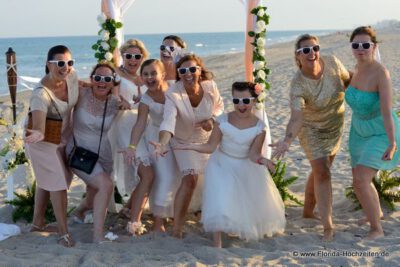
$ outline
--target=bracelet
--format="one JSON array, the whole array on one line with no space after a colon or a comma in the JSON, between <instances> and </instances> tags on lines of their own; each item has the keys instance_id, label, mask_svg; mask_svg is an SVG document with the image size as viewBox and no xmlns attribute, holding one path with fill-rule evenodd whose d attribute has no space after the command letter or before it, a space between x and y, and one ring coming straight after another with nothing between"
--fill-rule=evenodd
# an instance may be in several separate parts
<instances>
[{"instance_id":1,"label":"bracelet","mask_svg":"<svg viewBox=\"0 0 400 267\"><path fill-rule=\"evenodd\" d=\"M261 157L256 160L256 161L259 165L263 165L263 163L261 162L264 158L265 157Z\"/></svg>"},{"instance_id":2,"label":"bracelet","mask_svg":"<svg viewBox=\"0 0 400 267\"><path fill-rule=\"evenodd\" d=\"M136 146L132 144L130 144L129 143L128 148L135 149L136 149Z\"/></svg>"}]
</instances>

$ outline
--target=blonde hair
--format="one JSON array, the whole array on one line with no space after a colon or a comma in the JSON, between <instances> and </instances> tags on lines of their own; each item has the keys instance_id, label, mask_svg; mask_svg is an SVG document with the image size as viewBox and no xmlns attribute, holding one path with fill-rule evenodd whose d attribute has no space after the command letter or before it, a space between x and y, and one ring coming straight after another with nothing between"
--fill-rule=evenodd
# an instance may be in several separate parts
<instances>
[{"instance_id":1,"label":"blonde hair","mask_svg":"<svg viewBox=\"0 0 400 267\"><path fill-rule=\"evenodd\" d=\"M314 40L318 43L319 43L319 38L313 35L307 34L302 34L304 35L300 35L296 40L295 45L295 52L294 50L295 56L295 61L297 66L301 69L301 64L297 58L297 52L296 52L300 47L300 46L303 41Z\"/></svg>"},{"instance_id":2,"label":"blonde hair","mask_svg":"<svg viewBox=\"0 0 400 267\"><path fill-rule=\"evenodd\" d=\"M129 39L131 40L127 40L120 48L120 51L121 55L125 53L126 53L127 50L131 48L138 48L141 52L143 56L144 61L145 60L149 57L149 53L145 46L143 42L137 39Z\"/></svg>"}]
</instances>

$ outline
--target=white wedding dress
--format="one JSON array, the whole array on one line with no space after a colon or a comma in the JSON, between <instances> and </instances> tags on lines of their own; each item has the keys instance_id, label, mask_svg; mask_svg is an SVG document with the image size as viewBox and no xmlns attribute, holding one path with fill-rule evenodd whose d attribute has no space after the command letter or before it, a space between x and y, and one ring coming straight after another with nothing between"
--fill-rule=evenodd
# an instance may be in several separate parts
<instances>
[{"instance_id":1,"label":"white wedding dress","mask_svg":"<svg viewBox=\"0 0 400 267\"><path fill-rule=\"evenodd\" d=\"M134 104L133 98L139 96L139 90L138 86L129 80L121 77L120 90L120 95L131 104L131 110L122 110L118 112L108 133L108 137L111 145L113 161L113 171L112 176L116 183L118 190L121 195L130 195L140 180L137 176L137 167L141 162L146 166L150 166L150 159L148 150L142 138L136 148L136 162L129 166L124 162L123 154L117 152L118 150L126 148L130 144L132 128L136 122L138 114L137 115L138 103ZM146 91L148 87L144 86L140 86L140 93L143 95Z\"/></svg>"},{"instance_id":2,"label":"white wedding dress","mask_svg":"<svg viewBox=\"0 0 400 267\"><path fill-rule=\"evenodd\" d=\"M284 204L276 187L266 167L250 161L248 154L255 137L265 129L265 124L259 120L256 126L245 129L239 129L229 123L227 114L223 114L218 119L220 128L223 135L219 148L213 153L208 162L205 173L202 212L202 221L205 231L214 233L218 231L237 234L240 238L248 240L257 240L264 237L283 232L286 224Z\"/></svg>"}]
</instances>

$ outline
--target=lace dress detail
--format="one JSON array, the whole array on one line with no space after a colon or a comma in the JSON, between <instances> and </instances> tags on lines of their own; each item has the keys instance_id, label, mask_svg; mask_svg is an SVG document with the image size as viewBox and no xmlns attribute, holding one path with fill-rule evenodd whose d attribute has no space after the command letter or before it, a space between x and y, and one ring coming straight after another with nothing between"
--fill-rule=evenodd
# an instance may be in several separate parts
<instances>
[{"instance_id":1,"label":"lace dress detail","mask_svg":"<svg viewBox=\"0 0 400 267\"><path fill-rule=\"evenodd\" d=\"M93 96L92 90L89 89L85 90L81 90L78 103L74 110L73 131L73 136L75 137L76 145L97 153L99 145L101 132L101 128L103 120L103 115L106 101L99 100ZM112 169L112 161L111 150L108 138L107 137L107 133L111 127L114 118L118 111L118 101L114 96L110 95L108 100L101 142L99 158L91 174L87 174L84 172L74 169L72 169L75 174L85 181L89 181L93 177L102 172L111 173ZM69 155L73 149L74 143L73 137L71 136L66 148L67 155Z\"/></svg>"}]
</instances>

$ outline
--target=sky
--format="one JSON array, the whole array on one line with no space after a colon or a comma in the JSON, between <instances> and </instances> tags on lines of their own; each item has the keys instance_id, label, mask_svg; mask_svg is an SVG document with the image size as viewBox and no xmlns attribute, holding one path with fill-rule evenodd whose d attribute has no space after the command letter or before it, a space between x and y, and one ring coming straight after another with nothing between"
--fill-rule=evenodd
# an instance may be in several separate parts
<instances>
[{"instance_id":1,"label":"sky","mask_svg":"<svg viewBox=\"0 0 400 267\"><path fill-rule=\"evenodd\" d=\"M244 31L244 8L239 0L136 0L124 16L124 33L129 34L162 33L212 32ZM268 29L277 31L292 30L351 29L361 25L370 25L383 20L393 19L400 20L400 0L264 0L271 18ZM100 12L100 0L0 0L1 5L0 14L0 38L23 37L96 35L99 28L95 19Z\"/></svg>"}]
</instances>

